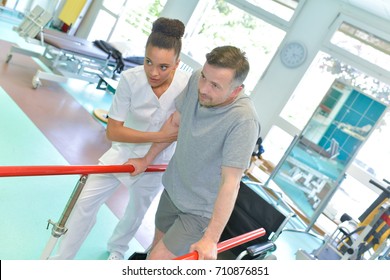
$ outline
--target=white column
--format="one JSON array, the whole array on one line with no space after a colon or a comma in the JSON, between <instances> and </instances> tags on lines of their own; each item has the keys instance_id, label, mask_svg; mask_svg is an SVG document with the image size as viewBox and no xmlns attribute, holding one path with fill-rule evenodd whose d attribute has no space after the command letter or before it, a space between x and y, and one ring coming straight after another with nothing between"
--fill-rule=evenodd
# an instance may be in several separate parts
<instances>
[{"instance_id":1,"label":"white column","mask_svg":"<svg viewBox=\"0 0 390 280\"><path fill-rule=\"evenodd\" d=\"M169 18L173 18L181 20L185 25L187 24L191 16L199 1L200 0L168 0L164 8L160 14L160 16Z\"/></svg>"}]
</instances>

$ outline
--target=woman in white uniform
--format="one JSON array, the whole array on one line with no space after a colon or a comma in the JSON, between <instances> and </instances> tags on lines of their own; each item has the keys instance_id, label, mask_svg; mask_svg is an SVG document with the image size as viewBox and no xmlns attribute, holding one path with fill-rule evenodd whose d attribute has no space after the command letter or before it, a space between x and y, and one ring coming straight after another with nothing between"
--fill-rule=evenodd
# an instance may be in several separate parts
<instances>
[{"instance_id":1,"label":"woman in white uniform","mask_svg":"<svg viewBox=\"0 0 390 280\"><path fill-rule=\"evenodd\" d=\"M168 142L176 138L177 134L159 129L175 110L174 100L187 84L190 74L177 70L182 43L181 39L184 33L184 24L177 19L159 18L153 24L152 31L146 43L144 65L126 71L122 73L109 113L106 135L112 142L112 146L99 160L99 164L108 165L124 164L129 158L143 157L149 149L153 142ZM136 178L127 173L90 175L76 204L66 226L68 230L62 238L56 253L51 259L73 259L96 222L96 217L99 209L122 183L129 189L129 202L124 214L118 223L108 243L109 259L114 260L123 259L129 244L142 222L144 216L154 198L162 189L161 172L139 174ZM175 148L174 144L165 149L153 164L168 164Z\"/></svg>"}]
</instances>

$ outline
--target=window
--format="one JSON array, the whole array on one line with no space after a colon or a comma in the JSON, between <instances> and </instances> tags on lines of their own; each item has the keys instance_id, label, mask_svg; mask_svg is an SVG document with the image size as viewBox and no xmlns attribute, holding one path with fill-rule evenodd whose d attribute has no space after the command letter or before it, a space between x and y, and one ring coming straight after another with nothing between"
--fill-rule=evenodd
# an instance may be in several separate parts
<instances>
[{"instance_id":1,"label":"window","mask_svg":"<svg viewBox=\"0 0 390 280\"><path fill-rule=\"evenodd\" d=\"M110 0L104 0L103 2L103 6L108 10L112 12L114 14L119 15L122 10L124 5L125 5L126 0L118 0L114 1Z\"/></svg>"},{"instance_id":2,"label":"window","mask_svg":"<svg viewBox=\"0 0 390 280\"><path fill-rule=\"evenodd\" d=\"M291 20L292 16L293 18L294 13L298 6L299 1L297 0L247 0L248 2L265 10L287 21Z\"/></svg>"},{"instance_id":3,"label":"window","mask_svg":"<svg viewBox=\"0 0 390 280\"><path fill-rule=\"evenodd\" d=\"M278 163L283 156L287 148L293 140L293 137L285 131L280 128L281 127L276 126L272 126L269 132L263 142L264 152L263 157L273 163Z\"/></svg>"},{"instance_id":4,"label":"window","mask_svg":"<svg viewBox=\"0 0 390 280\"><path fill-rule=\"evenodd\" d=\"M128 0L123 12L120 17L113 33L109 40L112 41L127 41L134 44L139 45L139 41L144 45L151 31L152 24L157 18L161 12L167 0L145 0L143 1L129 1Z\"/></svg>"},{"instance_id":5,"label":"window","mask_svg":"<svg viewBox=\"0 0 390 280\"><path fill-rule=\"evenodd\" d=\"M379 66L388 71L390 71L390 42L366 31L358 28L350 24L343 22L338 29L334 34L331 40L331 43L345 50L370 62Z\"/></svg>"},{"instance_id":6,"label":"window","mask_svg":"<svg viewBox=\"0 0 390 280\"><path fill-rule=\"evenodd\" d=\"M98 13L97 18L88 36L88 40L90 41L99 40L105 40L109 37L110 33L116 22L117 18L107 11L103 9L101 9Z\"/></svg>"},{"instance_id":7,"label":"window","mask_svg":"<svg viewBox=\"0 0 390 280\"><path fill-rule=\"evenodd\" d=\"M202 65L205 60L205 55L215 47L225 45L233 45L238 47L245 51L249 60L251 69L246 81L247 94L251 92L272 58L285 35L285 31L278 28L247 12L228 2L247 2L245 1L204 1L200 0L197 9L194 13L186 29L186 33L183 44L183 53L184 53Z\"/></svg>"},{"instance_id":8,"label":"window","mask_svg":"<svg viewBox=\"0 0 390 280\"><path fill-rule=\"evenodd\" d=\"M284 119L300 130L302 130L311 117L314 111L333 82L338 77L332 71L328 66L332 59L329 54L323 52L319 52L304 77L298 85L290 99L285 106L280 115Z\"/></svg>"},{"instance_id":9,"label":"window","mask_svg":"<svg viewBox=\"0 0 390 280\"><path fill-rule=\"evenodd\" d=\"M371 205L378 195L377 193L364 185L356 179L350 176L348 176L342 183L332 198L329 204L326 209L328 217L332 218L336 220L340 220L341 216L345 213L351 216L354 220L358 221L359 216Z\"/></svg>"},{"instance_id":10,"label":"window","mask_svg":"<svg viewBox=\"0 0 390 280\"><path fill-rule=\"evenodd\" d=\"M99 12L94 25L87 39L92 41L98 39L105 40L111 42L123 42L127 43L127 46L131 46L131 51L133 51L135 55L144 55L144 45L151 30L153 21L158 17L164 6L167 0L155 0L133 1L125 0L117 1L105 0L103 3L103 7Z\"/></svg>"},{"instance_id":11,"label":"window","mask_svg":"<svg viewBox=\"0 0 390 280\"><path fill-rule=\"evenodd\" d=\"M356 165L357 165L364 171L371 174L371 176L377 178L380 183L384 179L390 180L389 168L390 160L390 148L385 139L390 139L390 112L388 111L384 116L376 128L368 139L364 144L358 154L355 160Z\"/></svg>"}]
</instances>

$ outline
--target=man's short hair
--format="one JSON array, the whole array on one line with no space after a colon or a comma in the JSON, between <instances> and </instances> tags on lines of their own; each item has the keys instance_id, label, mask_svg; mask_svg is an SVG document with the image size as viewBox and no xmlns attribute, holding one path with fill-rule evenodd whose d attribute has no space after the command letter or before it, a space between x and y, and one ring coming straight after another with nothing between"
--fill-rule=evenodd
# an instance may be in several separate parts
<instances>
[{"instance_id":1,"label":"man's short hair","mask_svg":"<svg viewBox=\"0 0 390 280\"><path fill-rule=\"evenodd\" d=\"M248 60L246 56L246 53L242 51L238 48L233 46L220 46L222 47L217 47L213 49L210 53L206 54L206 59L207 63L213 66L224 68L227 68L235 70L235 74L233 80L233 84L236 86L242 85L247 76L250 68Z\"/></svg>"}]
</instances>

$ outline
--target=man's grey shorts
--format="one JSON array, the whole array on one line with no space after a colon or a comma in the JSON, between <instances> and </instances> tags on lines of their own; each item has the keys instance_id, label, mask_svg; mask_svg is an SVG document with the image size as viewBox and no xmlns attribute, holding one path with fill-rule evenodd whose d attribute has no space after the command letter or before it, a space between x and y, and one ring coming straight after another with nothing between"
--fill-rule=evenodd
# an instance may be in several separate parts
<instances>
[{"instance_id":1,"label":"man's grey shorts","mask_svg":"<svg viewBox=\"0 0 390 280\"><path fill-rule=\"evenodd\" d=\"M188 253L191 245L201 239L209 223L210 219L208 218L181 212L172 202L166 190L164 190L161 196L156 215L155 222L157 229L164 233L163 241L168 250L176 256L180 256Z\"/></svg>"}]
</instances>

